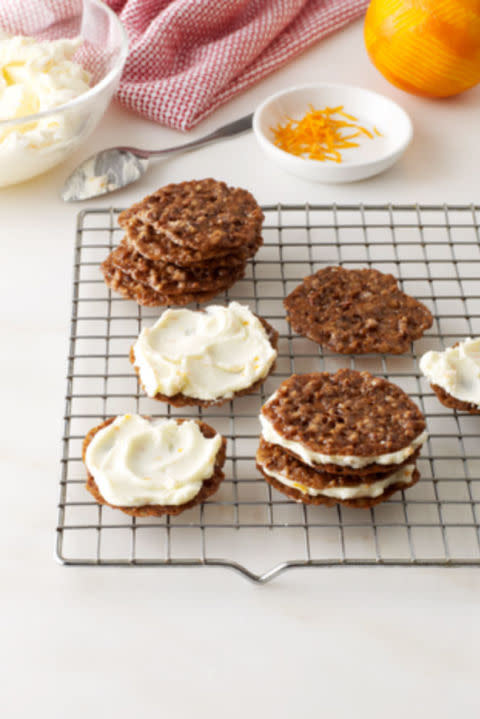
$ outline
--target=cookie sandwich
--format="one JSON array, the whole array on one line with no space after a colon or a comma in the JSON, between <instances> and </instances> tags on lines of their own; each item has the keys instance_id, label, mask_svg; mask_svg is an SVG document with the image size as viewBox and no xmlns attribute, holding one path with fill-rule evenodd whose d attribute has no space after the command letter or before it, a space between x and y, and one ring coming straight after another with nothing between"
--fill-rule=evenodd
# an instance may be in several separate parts
<instances>
[{"instance_id":1,"label":"cookie sandwich","mask_svg":"<svg viewBox=\"0 0 480 719\"><path fill-rule=\"evenodd\" d=\"M125 236L118 247L111 252L101 266L106 284L124 297L148 306L171 305L183 306L193 302L203 303L234 285L245 273L247 261L255 255L262 243L261 233L263 214L255 199L246 189L229 187L225 183L210 179L169 184L119 214L119 223L125 231Z\"/></svg>"},{"instance_id":2,"label":"cookie sandwich","mask_svg":"<svg viewBox=\"0 0 480 719\"><path fill-rule=\"evenodd\" d=\"M468 338L442 351L429 351L422 356L420 362L420 368L425 377L430 381L431 386L440 402L446 407L474 414L480 414L480 338Z\"/></svg>"},{"instance_id":3,"label":"cookie sandwich","mask_svg":"<svg viewBox=\"0 0 480 719\"><path fill-rule=\"evenodd\" d=\"M257 467L269 484L295 501L311 504L343 504L351 507L368 508L385 500L397 491L406 489L416 483L420 476L415 463L427 436L424 417L418 408L398 386L368 373L342 368L334 374L323 372L292 376L285 380L270 399L263 405L260 416L262 432L256 458Z\"/></svg>"},{"instance_id":4,"label":"cookie sandwich","mask_svg":"<svg viewBox=\"0 0 480 719\"><path fill-rule=\"evenodd\" d=\"M408 351L411 343L420 338L433 322L432 314L424 304L401 291L393 275L382 273L374 269L348 269L338 266L329 266L308 277L283 300L288 320L293 330L332 351L344 354L383 353L400 354Z\"/></svg>"},{"instance_id":5,"label":"cookie sandwich","mask_svg":"<svg viewBox=\"0 0 480 719\"><path fill-rule=\"evenodd\" d=\"M273 370L277 354L278 334L268 322L252 313L248 307L232 301L228 306L210 305L205 310L175 309L165 310L153 326L142 330L130 353L130 358L143 389L149 397L177 406L194 405L205 407L221 404L238 396L254 392Z\"/></svg>"},{"instance_id":6,"label":"cookie sandwich","mask_svg":"<svg viewBox=\"0 0 480 719\"><path fill-rule=\"evenodd\" d=\"M90 430L84 440L82 456L88 475L86 488L98 502L118 509L127 514L139 517L146 516L176 515L189 508L204 501L216 491L224 477L222 469L226 455L226 440L206 423L183 419L164 419L154 420L134 414L126 414L108 420Z\"/></svg>"}]
</instances>

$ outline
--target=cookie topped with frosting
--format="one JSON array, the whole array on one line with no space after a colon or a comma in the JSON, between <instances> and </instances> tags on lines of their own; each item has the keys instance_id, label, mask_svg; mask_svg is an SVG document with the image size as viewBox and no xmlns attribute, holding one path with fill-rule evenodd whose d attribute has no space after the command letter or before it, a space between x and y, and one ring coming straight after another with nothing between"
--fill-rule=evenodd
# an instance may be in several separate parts
<instances>
[{"instance_id":1,"label":"cookie topped with frosting","mask_svg":"<svg viewBox=\"0 0 480 719\"><path fill-rule=\"evenodd\" d=\"M221 404L238 395L254 392L272 370L277 356L277 344L278 334L266 321L252 313L248 307L232 301L228 306L211 305L204 310L172 309L166 310L152 327L143 330L131 350L131 361L148 396L179 406L190 405L208 406L214 404Z\"/></svg>"},{"instance_id":2,"label":"cookie topped with frosting","mask_svg":"<svg viewBox=\"0 0 480 719\"><path fill-rule=\"evenodd\" d=\"M393 275L382 273L374 269L348 269L338 266L330 266L320 270L315 274L305 278L301 284L290 293L284 301L288 319L294 331L335 352L346 354L360 354L376 352L398 354L408 351L411 342L420 338L433 322L432 315L425 305L401 291Z\"/></svg>"},{"instance_id":3,"label":"cookie topped with frosting","mask_svg":"<svg viewBox=\"0 0 480 719\"><path fill-rule=\"evenodd\" d=\"M86 436L83 446L83 459L88 473L87 488L97 501L120 509L126 513L136 516L160 516L164 514L176 514L204 500L216 490L224 477L222 467L225 461L226 440L206 423L183 419L167 419L153 420L134 414L126 414L109 420L93 428Z\"/></svg>"},{"instance_id":4,"label":"cookie topped with frosting","mask_svg":"<svg viewBox=\"0 0 480 719\"><path fill-rule=\"evenodd\" d=\"M468 338L442 351L429 351L422 356L420 362L420 368L422 372L428 379L440 402L450 408L468 412L472 414L480 414L480 337L475 338Z\"/></svg>"}]
</instances>

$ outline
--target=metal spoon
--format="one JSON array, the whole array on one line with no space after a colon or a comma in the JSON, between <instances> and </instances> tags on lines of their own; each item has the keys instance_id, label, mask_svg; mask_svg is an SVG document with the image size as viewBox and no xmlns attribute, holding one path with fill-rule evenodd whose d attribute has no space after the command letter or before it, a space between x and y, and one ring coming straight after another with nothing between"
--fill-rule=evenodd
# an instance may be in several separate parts
<instances>
[{"instance_id":1,"label":"metal spoon","mask_svg":"<svg viewBox=\"0 0 480 719\"><path fill-rule=\"evenodd\" d=\"M157 151L149 151L131 147L123 146L107 149L92 156L78 166L65 182L61 195L62 199L67 202L79 201L110 193L138 180L147 170L149 158L171 156L192 150L217 141L242 133L251 129L253 115L251 114L224 126L205 136L182 145Z\"/></svg>"}]
</instances>

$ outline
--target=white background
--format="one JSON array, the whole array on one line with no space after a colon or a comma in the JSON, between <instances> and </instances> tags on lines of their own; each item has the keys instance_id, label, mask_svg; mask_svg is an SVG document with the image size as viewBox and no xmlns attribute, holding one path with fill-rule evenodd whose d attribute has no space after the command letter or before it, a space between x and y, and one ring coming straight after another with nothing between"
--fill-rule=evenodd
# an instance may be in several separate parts
<instances>
[{"instance_id":1,"label":"white background","mask_svg":"<svg viewBox=\"0 0 480 719\"><path fill-rule=\"evenodd\" d=\"M89 143L63 166L31 182L0 191L2 373L1 410L2 508L1 639L0 705L4 718L48 717L57 718L154 716L169 717L403 717L475 717L479 715L478 680L479 601L480 577L479 569L297 569L264 586L255 586L228 570L64 568L53 560L71 287L71 272L76 206L65 205L57 198L63 180L80 160L104 146L129 143L158 148L184 140L184 135L151 124L113 105ZM153 166L142 182L116 195L114 204L125 206L167 182L211 176L250 189L260 202L479 202L478 171L480 164L479 89L446 101L429 101L404 94L389 85L370 64L363 46L361 21L323 42L221 109L189 135L193 138L252 110L266 95L297 83L320 81L353 83L376 90L400 102L414 119L414 142L398 166L375 179L347 186L314 186L281 173L260 154L252 134Z\"/></svg>"}]
</instances>

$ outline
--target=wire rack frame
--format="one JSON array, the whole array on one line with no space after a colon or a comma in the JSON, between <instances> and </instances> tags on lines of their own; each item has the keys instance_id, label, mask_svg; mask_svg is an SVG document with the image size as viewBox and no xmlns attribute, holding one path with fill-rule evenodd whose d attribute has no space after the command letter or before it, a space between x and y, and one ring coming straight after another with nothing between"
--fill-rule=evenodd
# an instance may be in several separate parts
<instances>
[{"instance_id":1,"label":"wire rack frame","mask_svg":"<svg viewBox=\"0 0 480 719\"><path fill-rule=\"evenodd\" d=\"M56 556L65 565L166 566L226 566L257 582L265 582L293 567L348 566L437 566L480 565L480 418L449 410L440 404L418 371L418 359L425 350L443 348L466 336L480 335L480 251L479 232L480 206L392 205L280 205L265 206L264 245L249 265L246 277L215 302L239 300L270 321L280 331L278 366L257 394L240 398L220 408L178 410L145 397L128 362L128 350L143 326L152 324L160 308L143 308L110 293L101 276L98 265L122 237L116 219L121 209L88 209L79 213L74 254L72 317L69 347L56 548ZM254 459L259 431L258 414L261 405L279 383L293 372L335 370L343 366L368 370L399 384L425 412L430 436L418 464L423 479L414 487L369 510L307 506L290 501L258 476ZM85 474L81 459L81 443L87 430L110 416L130 411L157 417L182 415L203 418L228 438L226 478L217 494L205 503L174 517L136 519L96 503L85 490ZM293 333L286 321L281 300L308 274L330 264L372 267L395 274L404 290L420 299L432 310L434 326L403 355L342 356L323 351L319 346Z\"/></svg>"}]
</instances>

